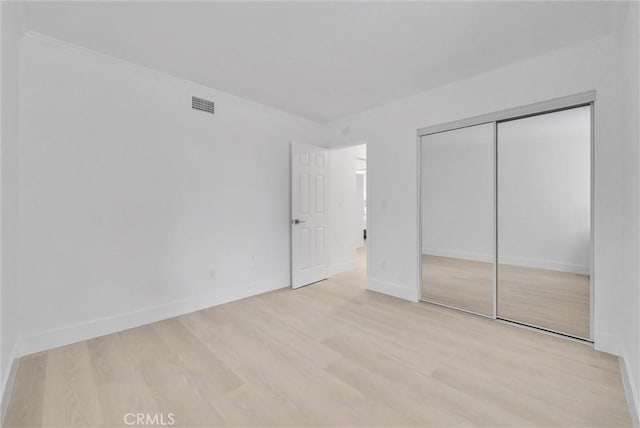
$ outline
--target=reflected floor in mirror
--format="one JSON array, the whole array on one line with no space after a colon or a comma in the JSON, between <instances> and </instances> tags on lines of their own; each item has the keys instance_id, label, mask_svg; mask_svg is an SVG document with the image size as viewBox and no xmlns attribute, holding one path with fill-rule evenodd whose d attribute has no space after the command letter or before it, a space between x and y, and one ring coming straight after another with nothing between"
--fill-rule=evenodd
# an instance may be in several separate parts
<instances>
[{"instance_id":1,"label":"reflected floor in mirror","mask_svg":"<svg viewBox=\"0 0 640 428\"><path fill-rule=\"evenodd\" d=\"M500 264L498 270L498 313L499 317L556 331L583 338L589 338L590 302L590 280L588 275L551 270Z\"/></svg>"},{"instance_id":2,"label":"reflected floor in mirror","mask_svg":"<svg viewBox=\"0 0 640 428\"><path fill-rule=\"evenodd\" d=\"M484 262L456 258L427 255L422 256L422 299L489 316L493 316L494 287L493 278L493 264Z\"/></svg>"},{"instance_id":3,"label":"reflected floor in mirror","mask_svg":"<svg viewBox=\"0 0 640 428\"><path fill-rule=\"evenodd\" d=\"M589 276L585 275L549 270L501 264L499 268L498 309L498 316L519 322L584 338L589 338L590 290ZM422 296L425 300L491 316L493 312L493 265L489 263L455 258L423 255L422 260Z\"/></svg>"}]
</instances>

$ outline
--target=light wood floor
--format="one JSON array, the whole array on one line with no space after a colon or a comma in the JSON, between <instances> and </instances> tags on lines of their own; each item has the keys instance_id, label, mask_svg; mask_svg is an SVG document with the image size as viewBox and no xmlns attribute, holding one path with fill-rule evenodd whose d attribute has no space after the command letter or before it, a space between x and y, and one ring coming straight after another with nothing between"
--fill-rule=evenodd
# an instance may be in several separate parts
<instances>
[{"instance_id":1,"label":"light wood floor","mask_svg":"<svg viewBox=\"0 0 640 428\"><path fill-rule=\"evenodd\" d=\"M590 289L589 276L550 270L500 264L498 270L498 316L504 318L584 338L589 338L590 301ZM422 297L428 300L491 316L493 312L494 287L493 282L493 265L489 263L437 256L424 255L422 274Z\"/></svg>"},{"instance_id":2,"label":"light wood floor","mask_svg":"<svg viewBox=\"0 0 640 428\"><path fill-rule=\"evenodd\" d=\"M125 413L174 413L177 426L509 426L581 426L606 427L631 425L616 357L595 351L586 345L424 303L411 303L365 290L363 271L344 273L326 281L296 290L284 289L126 331L24 357L20 363L5 426L122 426Z\"/></svg>"}]
</instances>

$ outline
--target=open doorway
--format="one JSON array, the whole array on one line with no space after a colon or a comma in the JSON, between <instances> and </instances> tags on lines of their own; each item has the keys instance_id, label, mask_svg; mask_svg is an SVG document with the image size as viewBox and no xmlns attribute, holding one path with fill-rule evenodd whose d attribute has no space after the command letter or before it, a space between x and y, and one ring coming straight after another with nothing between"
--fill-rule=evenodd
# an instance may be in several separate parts
<instances>
[{"instance_id":1,"label":"open doorway","mask_svg":"<svg viewBox=\"0 0 640 428\"><path fill-rule=\"evenodd\" d=\"M361 272L366 276L367 258L367 175L366 152L366 145L362 145L362 156L356 157L356 204L357 206L356 221L361 227L357 230L356 253L356 270Z\"/></svg>"},{"instance_id":2,"label":"open doorway","mask_svg":"<svg viewBox=\"0 0 640 428\"><path fill-rule=\"evenodd\" d=\"M367 194L368 190L367 173L366 144L328 149L324 147L301 144L291 144L291 181L290 185L291 231L291 288L297 288L322 281L330 277L348 281L363 288L367 287Z\"/></svg>"},{"instance_id":3,"label":"open doorway","mask_svg":"<svg viewBox=\"0 0 640 428\"><path fill-rule=\"evenodd\" d=\"M366 288L367 255L367 166L366 143L352 146L329 149L330 181L329 206L330 226L330 268L329 272L331 276L341 275L352 279Z\"/></svg>"}]
</instances>

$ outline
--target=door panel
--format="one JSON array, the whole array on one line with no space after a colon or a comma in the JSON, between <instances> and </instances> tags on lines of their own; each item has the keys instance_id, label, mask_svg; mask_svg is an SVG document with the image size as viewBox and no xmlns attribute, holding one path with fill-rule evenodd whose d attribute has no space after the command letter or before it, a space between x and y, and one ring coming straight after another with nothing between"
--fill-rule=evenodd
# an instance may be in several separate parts
<instances>
[{"instance_id":1,"label":"door panel","mask_svg":"<svg viewBox=\"0 0 640 428\"><path fill-rule=\"evenodd\" d=\"M327 192L326 185L329 171L328 166L328 151L321 147L298 144L291 144L291 215L292 289L328 278L327 234L328 220L326 213Z\"/></svg>"},{"instance_id":2,"label":"door panel","mask_svg":"<svg viewBox=\"0 0 640 428\"><path fill-rule=\"evenodd\" d=\"M425 300L492 317L494 316L495 206L494 202L495 184L494 165L495 161L494 138L494 125L490 123L423 136L421 140L421 158L422 296Z\"/></svg>"},{"instance_id":3,"label":"door panel","mask_svg":"<svg viewBox=\"0 0 640 428\"><path fill-rule=\"evenodd\" d=\"M590 282L591 226L591 106L586 106L498 123L498 317L586 339L591 338L590 327L591 286Z\"/></svg>"}]
</instances>

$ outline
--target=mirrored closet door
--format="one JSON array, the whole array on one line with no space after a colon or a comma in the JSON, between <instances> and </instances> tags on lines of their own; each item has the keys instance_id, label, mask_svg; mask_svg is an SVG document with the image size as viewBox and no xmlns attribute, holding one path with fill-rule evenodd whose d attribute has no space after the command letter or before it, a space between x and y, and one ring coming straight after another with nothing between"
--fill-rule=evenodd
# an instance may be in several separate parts
<instances>
[{"instance_id":1,"label":"mirrored closet door","mask_svg":"<svg viewBox=\"0 0 640 428\"><path fill-rule=\"evenodd\" d=\"M581 338L590 338L591 288L591 105L497 123L498 272L497 277L497 317Z\"/></svg>"},{"instance_id":2,"label":"mirrored closet door","mask_svg":"<svg viewBox=\"0 0 640 428\"><path fill-rule=\"evenodd\" d=\"M421 161L421 225L422 299L428 301L487 316L494 316L495 207L494 124L490 123L422 136L420 141Z\"/></svg>"},{"instance_id":3,"label":"mirrored closet door","mask_svg":"<svg viewBox=\"0 0 640 428\"><path fill-rule=\"evenodd\" d=\"M562 99L507 110L419 130L420 187L420 239L421 299L425 301L586 340L592 340L593 285L592 212L592 121L594 93L584 93Z\"/></svg>"}]
</instances>

